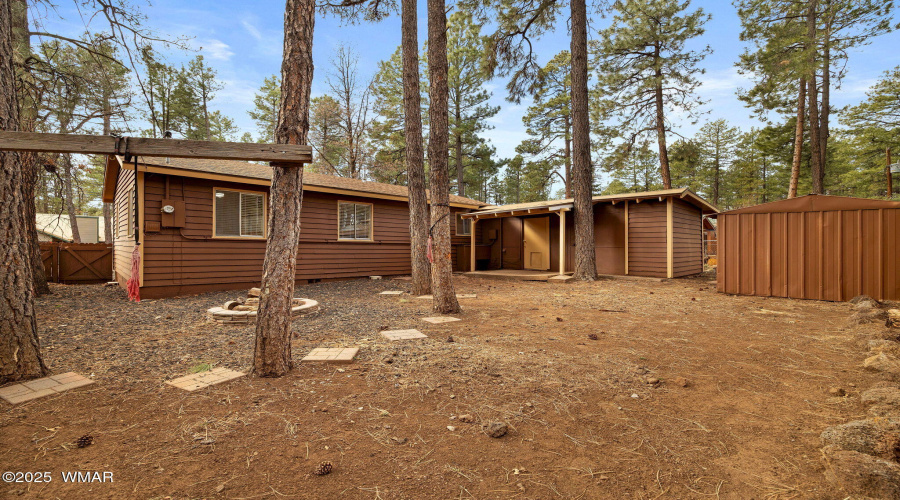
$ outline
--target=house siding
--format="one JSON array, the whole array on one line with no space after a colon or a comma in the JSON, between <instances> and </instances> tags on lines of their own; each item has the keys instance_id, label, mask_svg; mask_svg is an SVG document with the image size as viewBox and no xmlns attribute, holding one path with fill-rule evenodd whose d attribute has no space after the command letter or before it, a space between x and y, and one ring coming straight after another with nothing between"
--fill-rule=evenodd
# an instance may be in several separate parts
<instances>
[{"instance_id":1,"label":"house siding","mask_svg":"<svg viewBox=\"0 0 900 500\"><path fill-rule=\"evenodd\" d=\"M213 238L213 211L214 189L219 188L268 193L268 187L171 176L169 180L169 199L185 201L185 228L162 228L157 232L144 232L144 275L142 296L151 298L258 286L261 278L266 242L264 238ZM375 275L401 275L411 273L409 221L408 207L405 202L306 191L304 195L296 276L298 281L342 279ZM338 201L372 204L373 241L338 241ZM146 224L161 223L162 200L166 197L166 175L147 173L145 183L145 200L143 204ZM452 244L469 243L469 236L455 236L455 226ZM457 249L454 245L452 252L455 264ZM463 210L453 207L453 213Z\"/></svg>"},{"instance_id":2,"label":"house siding","mask_svg":"<svg viewBox=\"0 0 900 500\"><path fill-rule=\"evenodd\" d=\"M113 265L116 281L123 286L131 276L131 259L135 244L134 236L128 236L129 226L133 225L133 221L128 218L128 205L134 193L134 171L122 169L119 174L116 187L114 208L113 237L114 244L113 253Z\"/></svg>"},{"instance_id":3,"label":"house siding","mask_svg":"<svg viewBox=\"0 0 900 500\"><path fill-rule=\"evenodd\" d=\"M702 213L698 208L676 198L673 203L673 277L687 276L703 272L702 251Z\"/></svg>"}]
</instances>

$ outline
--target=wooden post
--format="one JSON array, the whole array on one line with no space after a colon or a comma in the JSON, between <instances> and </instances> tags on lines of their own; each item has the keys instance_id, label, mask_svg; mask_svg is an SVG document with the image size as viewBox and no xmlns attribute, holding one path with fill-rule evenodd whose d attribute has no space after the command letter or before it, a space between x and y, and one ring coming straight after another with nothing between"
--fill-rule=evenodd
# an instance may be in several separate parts
<instances>
[{"instance_id":1,"label":"wooden post","mask_svg":"<svg viewBox=\"0 0 900 500\"><path fill-rule=\"evenodd\" d=\"M673 223L673 213L674 201L671 196L667 198L667 240L666 238L667 245L667 278L673 278L674 274L674 267L673 262L674 258Z\"/></svg>"},{"instance_id":2,"label":"wooden post","mask_svg":"<svg viewBox=\"0 0 900 500\"><path fill-rule=\"evenodd\" d=\"M565 274L566 249L565 245L566 227L566 210L563 209L558 212L560 219L560 238L559 243L560 247L559 256L559 260L560 276Z\"/></svg>"},{"instance_id":3,"label":"wooden post","mask_svg":"<svg viewBox=\"0 0 900 500\"><path fill-rule=\"evenodd\" d=\"M625 204L624 212L625 216L624 218L625 234L625 275L629 275L629 203L626 199Z\"/></svg>"},{"instance_id":4,"label":"wooden post","mask_svg":"<svg viewBox=\"0 0 900 500\"><path fill-rule=\"evenodd\" d=\"M476 269L476 225L477 219L471 219L470 232L470 240L471 244L470 257L470 272L474 272Z\"/></svg>"}]
</instances>

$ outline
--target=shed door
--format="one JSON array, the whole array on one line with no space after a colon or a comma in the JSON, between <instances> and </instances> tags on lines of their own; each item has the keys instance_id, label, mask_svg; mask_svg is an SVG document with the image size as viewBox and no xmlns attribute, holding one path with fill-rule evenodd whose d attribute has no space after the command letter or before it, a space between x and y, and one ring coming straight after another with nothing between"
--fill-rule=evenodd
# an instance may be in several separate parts
<instances>
[{"instance_id":1,"label":"shed door","mask_svg":"<svg viewBox=\"0 0 900 500\"><path fill-rule=\"evenodd\" d=\"M545 217L531 218L524 219L524 251L525 269L532 270L549 270L550 264L550 216Z\"/></svg>"}]
</instances>

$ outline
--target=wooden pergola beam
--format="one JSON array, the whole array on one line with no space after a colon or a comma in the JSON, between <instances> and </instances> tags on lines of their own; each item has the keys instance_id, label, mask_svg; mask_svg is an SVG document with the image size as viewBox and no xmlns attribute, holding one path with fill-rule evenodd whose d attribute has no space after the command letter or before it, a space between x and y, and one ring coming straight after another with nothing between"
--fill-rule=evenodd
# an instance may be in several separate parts
<instances>
[{"instance_id":1,"label":"wooden pergola beam","mask_svg":"<svg viewBox=\"0 0 900 500\"><path fill-rule=\"evenodd\" d=\"M145 156L231 160L285 163L310 163L312 159L312 147L305 145L243 143L171 139L162 139L135 137L119 138L107 136L0 131L0 150L57 153L92 154L108 155L127 154L134 156Z\"/></svg>"}]
</instances>

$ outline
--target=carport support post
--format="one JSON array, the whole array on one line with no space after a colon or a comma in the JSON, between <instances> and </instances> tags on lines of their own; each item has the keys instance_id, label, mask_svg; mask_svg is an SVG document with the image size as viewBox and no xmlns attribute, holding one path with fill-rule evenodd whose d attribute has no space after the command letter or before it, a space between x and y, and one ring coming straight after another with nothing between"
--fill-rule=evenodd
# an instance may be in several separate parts
<instances>
[{"instance_id":1,"label":"carport support post","mask_svg":"<svg viewBox=\"0 0 900 500\"><path fill-rule=\"evenodd\" d=\"M476 271L476 252L475 254L476 246L476 224L478 220L477 218L472 218L470 228L470 272Z\"/></svg>"},{"instance_id":2,"label":"carport support post","mask_svg":"<svg viewBox=\"0 0 900 500\"><path fill-rule=\"evenodd\" d=\"M560 247L559 254L559 261L560 275L565 275L566 250L565 246L566 214L566 209L561 209L558 213L560 220L560 238L559 243Z\"/></svg>"}]
</instances>

